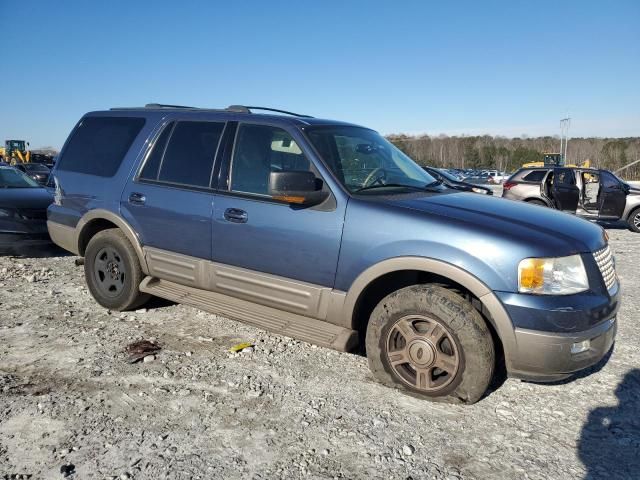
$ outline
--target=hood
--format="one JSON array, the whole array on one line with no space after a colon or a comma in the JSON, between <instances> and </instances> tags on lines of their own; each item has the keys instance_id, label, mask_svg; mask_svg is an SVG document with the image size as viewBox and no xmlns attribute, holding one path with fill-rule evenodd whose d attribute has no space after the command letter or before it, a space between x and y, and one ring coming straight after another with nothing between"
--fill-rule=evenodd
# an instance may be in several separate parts
<instances>
[{"instance_id":1,"label":"hood","mask_svg":"<svg viewBox=\"0 0 640 480\"><path fill-rule=\"evenodd\" d=\"M482 232L488 235L536 246L538 251L543 251L550 256L559 256L594 251L605 246L604 232L601 227L583 219L548 208L500 198L469 193L453 193L426 196L396 197L385 197L384 202L393 206L423 212L432 220L453 221L458 222L458 227L473 232Z\"/></svg>"},{"instance_id":2,"label":"hood","mask_svg":"<svg viewBox=\"0 0 640 480\"><path fill-rule=\"evenodd\" d=\"M631 184L627 183L628 190L628 194L631 195L640 195L640 186L635 184Z\"/></svg>"},{"instance_id":3,"label":"hood","mask_svg":"<svg viewBox=\"0 0 640 480\"><path fill-rule=\"evenodd\" d=\"M53 196L43 188L0 188L0 208L22 208L37 209L41 208L46 210L49 205L53 202Z\"/></svg>"}]
</instances>

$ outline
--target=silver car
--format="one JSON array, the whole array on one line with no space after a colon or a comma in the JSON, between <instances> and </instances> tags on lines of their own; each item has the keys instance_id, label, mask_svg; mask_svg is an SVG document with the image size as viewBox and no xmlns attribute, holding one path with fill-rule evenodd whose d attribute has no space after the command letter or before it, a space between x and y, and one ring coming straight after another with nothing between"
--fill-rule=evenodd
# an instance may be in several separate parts
<instances>
[{"instance_id":1,"label":"silver car","mask_svg":"<svg viewBox=\"0 0 640 480\"><path fill-rule=\"evenodd\" d=\"M599 169L558 167L540 167L536 168L521 168L503 184L503 198L523 201L560 210L593 220L622 220L627 222L631 231L640 232L640 189L631 186L607 170Z\"/></svg>"}]
</instances>

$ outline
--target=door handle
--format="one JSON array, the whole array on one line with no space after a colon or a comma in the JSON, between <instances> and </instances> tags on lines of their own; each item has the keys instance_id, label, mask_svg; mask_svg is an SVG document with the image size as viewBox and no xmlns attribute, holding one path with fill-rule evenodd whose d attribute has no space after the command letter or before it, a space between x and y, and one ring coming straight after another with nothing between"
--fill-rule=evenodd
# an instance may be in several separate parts
<instances>
[{"instance_id":1,"label":"door handle","mask_svg":"<svg viewBox=\"0 0 640 480\"><path fill-rule=\"evenodd\" d=\"M139 205L144 205L146 201L146 199L145 195L136 192L132 192L129 196L128 200L130 204Z\"/></svg>"},{"instance_id":2,"label":"door handle","mask_svg":"<svg viewBox=\"0 0 640 480\"><path fill-rule=\"evenodd\" d=\"M235 223L246 223L248 220L248 215L246 211L240 209L232 208L227 208L224 213L224 218L228 221Z\"/></svg>"}]
</instances>

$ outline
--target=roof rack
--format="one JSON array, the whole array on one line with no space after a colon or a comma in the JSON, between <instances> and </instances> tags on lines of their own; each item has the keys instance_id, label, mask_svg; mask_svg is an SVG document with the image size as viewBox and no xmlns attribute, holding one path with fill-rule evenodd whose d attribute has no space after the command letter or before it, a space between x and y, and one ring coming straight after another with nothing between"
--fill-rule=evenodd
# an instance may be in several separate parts
<instances>
[{"instance_id":1,"label":"roof rack","mask_svg":"<svg viewBox=\"0 0 640 480\"><path fill-rule=\"evenodd\" d=\"M281 113L298 117L307 118L313 118L311 115L300 114L284 110L266 107L253 106L235 105L231 105L225 110L232 111L242 113L252 113L251 110L259 110L272 112Z\"/></svg>"},{"instance_id":2,"label":"roof rack","mask_svg":"<svg viewBox=\"0 0 640 480\"><path fill-rule=\"evenodd\" d=\"M145 108L168 108L189 109L196 109L197 107L184 106L180 105L161 104L157 103L150 103L145 105Z\"/></svg>"},{"instance_id":3,"label":"roof rack","mask_svg":"<svg viewBox=\"0 0 640 480\"><path fill-rule=\"evenodd\" d=\"M280 113L302 118L314 118L309 115L299 114L284 110L266 107L237 105L231 105L224 109L214 109L177 105L154 103L148 103L143 107L150 109L176 109L199 110L223 112L244 113L249 114L254 113L250 110L257 110ZM115 108L111 108L111 110L129 110L133 107L117 107Z\"/></svg>"}]
</instances>

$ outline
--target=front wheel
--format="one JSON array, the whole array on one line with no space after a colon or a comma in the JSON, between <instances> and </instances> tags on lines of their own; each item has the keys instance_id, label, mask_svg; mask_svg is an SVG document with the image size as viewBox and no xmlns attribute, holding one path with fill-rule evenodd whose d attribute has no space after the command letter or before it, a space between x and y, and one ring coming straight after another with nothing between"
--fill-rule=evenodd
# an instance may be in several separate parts
<instances>
[{"instance_id":1,"label":"front wheel","mask_svg":"<svg viewBox=\"0 0 640 480\"><path fill-rule=\"evenodd\" d=\"M84 266L86 282L93 297L101 305L110 309L121 311L134 309L146 302L150 295L139 292L139 286L144 276L139 263L137 255L133 247L122 231L118 229L108 229L99 232L91 238L86 249Z\"/></svg>"},{"instance_id":2,"label":"front wheel","mask_svg":"<svg viewBox=\"0 0 640 480\"><path fill-rule=\"evenodd\" d=\"M640 208L637 208L631 212L628 217L628 223L630 230L631 230L637 233L640 233Z\"/></svg>"},{"instance_id":3,"label":"front wheel","mask_svg":"<svg viewBox=\"0 0 640 480\"><path fill-rule=\"evenodd\" d=\"M470 404L477 402L485 393L492 379L495 363L495 352L491 333L481 316L468 301L450 290L437 285L412 285L386 296L376 307L371 316L366 335L366 349L370 368L377 379L383 384L397 388L417 397L433 400Z\"/></svg>"}]
</instances>

